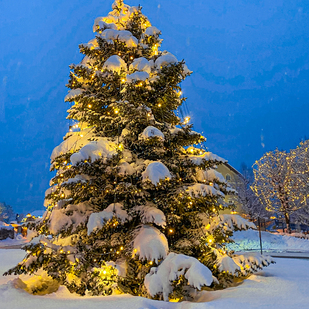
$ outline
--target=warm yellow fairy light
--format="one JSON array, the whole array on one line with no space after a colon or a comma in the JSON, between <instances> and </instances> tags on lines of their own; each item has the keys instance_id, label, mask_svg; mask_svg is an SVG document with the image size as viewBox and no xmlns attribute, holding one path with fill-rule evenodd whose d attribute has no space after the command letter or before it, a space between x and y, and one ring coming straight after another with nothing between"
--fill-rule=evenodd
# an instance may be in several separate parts
<instances>
[{"instance_id":1,"label":"warm yellow fairy light","mask_svg":"<svg viewBox=\"0 0 309 309\"><path fill-rule=\"evenodd\" d=\"M207 224L205 228L208 230L210 228L210 224Z\"/></svg>"},{"instance_id":2,"label":"warm yellow fairy light","mask_svg":"<svg viewBox=\"0 0 309 309\"><path fill-rule=\"evenodd\" d=\"M149 264L152 265L153 263L153 261L150 261Z\"/></svg>"},{"instance_id":3,"label":"warm yellow fairy light","mask_svg":"<svg viewBox=\"0 0 309 309\"><path fill-rule=\"evenodd\" d=\"M105 269L103 272L104 275L107 273Z\"/></svg>"},{"instance_id":4,"label":"warm yellow fairy light","mask_svg":"<svg viewBox=\"0 0 309 309\"><path fill-rule=\"evenodd\" d=\"M80 134L80 137L83 137L83 134Z\"/></svg>"},{"instance_id":5,"label":"warm yellow fairy light","mask_svg":"<svg viewBox=\"0 0 309 309\"><path fill-rule=\"evenodd\" d=\"M63 193L62 192L61 197L64 197L66 195Z\"/></svg>"},{"instance_id":6,"label":"warm yellow fairy light","mask_svg":"<svg viewBox=\"0 0 309 309\"><path fill-rule=\"evenodd\" d=\"M184 124L186 124L190 121L190 117L188 116L184 118Z\"/></svg>"},{"instance_id":7,"label":"warm yellow fairy light","mask_svg":"<svg viewBox=\"0 0 309 309\"><path fill-rule=\"evenodd\" d=\"M173 229L169 229L169 233L173 233L175 231Z\"/></svg>"},{"instance_id":8,"label":"warm yellow fairy light","mask_svg":"<svg viewBox=\"0 0 309 309\"><path fill-rule=\"evenodd\" d=\"M93 106L90 104L88 104L88 108L91 108Z\"/></svg>"},{"instance_id":9,"label":"warm yellow fairy light","mask_svg":"<svg viewBox=\"0 0 309 309\"><path fill-rule=\"evenodd\" d=\"M119 112L119 109L115 109L114 112L116 114L120 113Z\"/></svg>"},{"instance_id":10,"label":"warm yellow fairy light","mask_svg":"<svg viewBox=\"0 0 309 309\"><path fill-rule=\"evenodd\" d=\"M135 58L132 56L130 56L130 59L133 60Z\"/></svg>"},{"instance_id":11,"label":"warm yellow fairy light","mask_svg":"<svg viewBox=\"0 0 309 309\"><path fill-rule=\"evenodd\" d=\"M121 245L120 250L123 250L125 248L122 246Z\"/></svg>"},{"instance_id":12,"label":"warm yellow fairy light","mask_svg":"<svg viewBox=\"0 0 309 309\"><path fill-rule=\"evenodd\" d=\"M124 83L126 80L125 78L122 78L121 81L122 82Z\"/></svg>"},{"instance_id":13,"label":"warm yellow fairy light","mask_svg":"<svg viewBox=\"0 0 309 309\"><path fill-rule=\"evenodd\" d=\"M159 103L158 106L159 107L163 106Z\"/></svg>"}]
</instances>

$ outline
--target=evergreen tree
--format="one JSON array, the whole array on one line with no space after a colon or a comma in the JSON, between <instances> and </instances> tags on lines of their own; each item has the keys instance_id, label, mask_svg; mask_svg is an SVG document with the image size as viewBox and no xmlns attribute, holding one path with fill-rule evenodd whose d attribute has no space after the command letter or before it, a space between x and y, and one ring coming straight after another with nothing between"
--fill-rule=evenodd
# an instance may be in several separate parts
<instances>
[{"instance_id":1,"label":"evergreen tree","mask_svg":"<svg viewBox=\"0 0 309 309\"><path fill-rule=\"evenodd\" d=\"M182 95L180 83L191 73L183 61L179 61L169 52L159 50L161 42L159 29L152 26L139 7L129 7L120 0L116 0L108 16L96 19L93 27L96 37L87 44L80 45L80 50L84 57L80 64L71 66L70 80L67 86L71 89L65 99L72 104L67 116L72 122L63 142L53 151L51 158L51 169L57 172L46 195L47 210L41 222L36 227L40 235L26 249L28 253L24 260L8 272L17 274L43 271L73 292L81 294L102 295L110 294L115 290L136 295L182 299L191 289L213 284L224 286L235 276L245 275L270 262L270 258L259 256L254 257L238 256L226 252L224 244L228 242L234 228L241 229L254 226L239 216L219 215L220 210L225 209L224 194L233 191L215 168L225 160L205 150L202 144L206 138L192 130L189 117L179 118L178 111L185 99Z\"/></svg>"},{"instance_id":2,"label":"evergreen tree","mask_svg":"<svg viewBox=\"0 0 309 309\"><path fill-rule=\"evenodd\" d=\"M14 212L13 208L9 205L8 205L4 202L0 202L0 221L7 222L5 223L10 223L10 221L14 219Z\"/></svg>"}]
</instances>

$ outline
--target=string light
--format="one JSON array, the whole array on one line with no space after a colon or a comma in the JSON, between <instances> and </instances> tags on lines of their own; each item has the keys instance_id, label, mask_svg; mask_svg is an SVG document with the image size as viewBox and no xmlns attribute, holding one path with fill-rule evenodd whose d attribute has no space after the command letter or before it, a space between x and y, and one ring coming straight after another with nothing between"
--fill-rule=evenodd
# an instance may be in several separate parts
<instances>
[{"instance_id":1,"label":"string light","mask_svg":"<svg viewBox=\"0 0 309 309\"><path fill-rule=\"evenodd\" d=\"M184 124L187 124L190 120L191 118L188 116L184 118Z\"/></svg>"}]
</instances>

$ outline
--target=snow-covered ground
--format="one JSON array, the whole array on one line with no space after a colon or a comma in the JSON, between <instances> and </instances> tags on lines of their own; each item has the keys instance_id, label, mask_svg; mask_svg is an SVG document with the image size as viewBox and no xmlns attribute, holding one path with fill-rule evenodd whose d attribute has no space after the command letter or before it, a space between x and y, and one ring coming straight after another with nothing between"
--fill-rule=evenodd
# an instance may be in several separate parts
<instances>
[{"instance_id":1,"label":"snow-covered ground","mask_svg":"<svg viewBox=\"0 0 309 309\"><path fill-rule=\"evenodd\" d=\"M13 246L17 246L25 244L30 241L28 240L30 239L26 239L28 238L21 236L23 235L18 234L14 239L9 238L2 240L0 240L0 248L10 247Z\"/></svg>"},{"instance_id":2,"label":"snow-covered ground","mask_svg":"<svg viewBox=\"0 0 309 309\"><path fill-rule=\"evenodd\" d=\"M46 309L53 308L77 309L86 307L89 309L95 308L106 309L121 309L125 308L132 309L206 309L225 309L278 308L282 309L289 308L306 308L309 303L309 260L276 259L277 263L270 266L246 280L239 286L220 291L208 292L203 292L198 303L185 302L179 303L168 303L125 295L104 297L82 297L70 294L65 288L60 288L56 293L44 296L34 296L15 288L12 281L16 276L0 277L0 308L25 309L32 309L38 307ZM0 274L15 265L24 257L24 251L16 249L0 249Z\"/></svg>"},{"instance_id":3,"label":"snow-covered ground","mask_svg":"<svg viewBox=\"0 0 309 309\"><path fill-rule=\"evenodd\" d=\"M275 234L268 232L262 232L262 244L263 250L271 252L282 252L286 251L293 252L309 252L309 239L302 239L290 236ZM248 230L244 231L240 231L234 232L232 239L236 242L228 245L229 249L236 251L259 250L260 248L259 232L256 230Z\"/></svg>"}]
</instances>

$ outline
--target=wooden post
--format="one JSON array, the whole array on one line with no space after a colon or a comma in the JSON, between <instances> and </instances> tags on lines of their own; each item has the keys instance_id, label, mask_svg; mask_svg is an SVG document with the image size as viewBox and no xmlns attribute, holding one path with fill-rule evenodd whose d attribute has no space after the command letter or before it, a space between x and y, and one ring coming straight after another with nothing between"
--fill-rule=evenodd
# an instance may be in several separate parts
<instances>
[{"instance_id":1,"label":"wooden post","mask_svg":"<svg viewBox=\"0 0 309 309\"><path fill-rule=\"evenodd\" d=\"M259 232L260 246L261 254L263 254L262 248L262 244L261 231L261 226L260 217L258 217L258 220Z\"/></svg>"}]
</instances>

